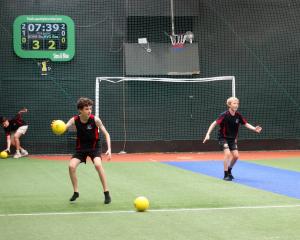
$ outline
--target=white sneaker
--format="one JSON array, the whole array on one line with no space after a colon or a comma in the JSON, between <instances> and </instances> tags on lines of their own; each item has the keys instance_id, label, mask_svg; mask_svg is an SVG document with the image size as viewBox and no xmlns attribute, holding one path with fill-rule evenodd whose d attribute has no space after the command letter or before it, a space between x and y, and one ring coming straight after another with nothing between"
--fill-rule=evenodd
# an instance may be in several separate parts
<instances>
[{"instance_id":1,"label":"white sneaker","mask_svg":"<svg viewBox=\"0 0 300 240\"><path fill-rule=\"evenodd\" d=\"M22 149L21 152L21 156L23 157L28 155L28 152L24 149Z\"/></svg>"},{"instance_id":2,"label":"white sneaker","mask_svg":"<svg viewBox=\"0 0 300 240\"><path fill-rule=\"evenodd\" d=\"M15 153L13 158L17 158L15 159L20 158L22 157L21 153L17 152L19 153Z\"/></svg>"}]
</instances>

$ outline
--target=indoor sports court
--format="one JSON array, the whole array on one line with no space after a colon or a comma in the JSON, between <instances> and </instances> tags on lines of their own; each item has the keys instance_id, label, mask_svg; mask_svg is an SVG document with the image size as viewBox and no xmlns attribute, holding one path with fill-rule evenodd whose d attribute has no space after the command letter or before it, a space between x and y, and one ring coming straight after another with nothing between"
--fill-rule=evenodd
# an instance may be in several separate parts
<instances>
[{"instance_id":1,"label":"indoor sports court","mask_svg":"<svg viewBox=\"0 0 300 240\"><path fill-rule=\"evenodd\" d=\"M133 240L148 239L273 240L299 240L300 186L300 94L299 72L300 4L294 0L283 1L269 0L260 1L180 0L157 0L39 1L1 0L0 5L0 103L0 240L22 239L27 240L50 239L112 239ZM139 196L147 202L145 209L140 208ZM80 105L81 98L92 100L84 105Z\"/></svg>"}]
</instances>

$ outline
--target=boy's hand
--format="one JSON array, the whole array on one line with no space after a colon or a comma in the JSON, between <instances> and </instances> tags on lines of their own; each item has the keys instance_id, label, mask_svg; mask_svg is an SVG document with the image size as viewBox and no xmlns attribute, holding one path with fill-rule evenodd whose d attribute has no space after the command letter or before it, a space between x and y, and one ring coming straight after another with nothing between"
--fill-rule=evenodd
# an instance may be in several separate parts
<instances>
[{"instance_id":1,"label":"boy's hand","mask_svg":"<svg viewBox=\"0 0 300 240\"><path fill-rule=\"evenodd\" d=\"M260 133L262 131L262 127L258 126L256 126L254 131L258 133Z\"/></svg>"},{"instance_id":2,"label":"boy's hand","mask_svg":"<svg viewBox=\"0 0 300 240\"><path fill-rule=\"evenodd\" d=\"M10 153L10 149L8 148L3 151L6 151L9 155Z\"/></svg>"},{"instance_id":3,"label":"boy's hand","mask_svg":"<svg viewBox=\"0 0 300 240\"><path fill-rule=\"evenodd\" d=\"M108 156L108 161L112 160L111 159L111 151L112 150L108 149L105 154L106 155Z\"/></svg>"},{"instance_id":4,"label":"boy's hand","mask_svg":"<svg viewBox=\"0 0 300 240\"><path fill-rule=\"evenodd\" d=\"M27 113L28 111L28 109L27 108L23 108L18 112L21 113Z\"/></svg>"},{"instance_id":5,"label":"boy's hand","mask_svg":"<svg viewBox=\"0 0 300 240\"><path fill-rule=\"evenodd\" d=\"M50 125L52 129L52 127L55 121L58 121L56 120L52 120L51 125Z\"/></svg>"},{"instance_id":6,"label":"boy's hand","mask_svg":"<svg viewBox=\"0 0 300 240\"><path fill-rule=\"evenodd\" d=\"M207 143L205 142L208 141L210 139L210 135L208 134L207 134L204 139L203 142L203 143Z\"/></svg>"}]
</instances>

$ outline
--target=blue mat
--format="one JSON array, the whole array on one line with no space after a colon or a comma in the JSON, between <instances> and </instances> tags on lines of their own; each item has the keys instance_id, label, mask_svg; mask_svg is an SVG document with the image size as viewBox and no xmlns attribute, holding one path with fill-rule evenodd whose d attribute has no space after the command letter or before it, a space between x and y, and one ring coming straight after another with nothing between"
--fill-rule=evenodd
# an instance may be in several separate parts
<instances>
[{"instance_id":1,"label":"blue mat","mask_svg":"<svg viewBox=\"0 0 300 240\"><path fill-rule=\"evenodd\" d=\"M300 172L293 171L276 168L272 167L264 166L248 162L238 161L234 167L233 172L234 178L235 176L234 182L252 187L279 194L285 195L291 197L300 199ZM224 171L223 170L223 161L207 161L203 162L164 162L167 164L198 173L222 179Z\"/></svg>"}]
</instances>

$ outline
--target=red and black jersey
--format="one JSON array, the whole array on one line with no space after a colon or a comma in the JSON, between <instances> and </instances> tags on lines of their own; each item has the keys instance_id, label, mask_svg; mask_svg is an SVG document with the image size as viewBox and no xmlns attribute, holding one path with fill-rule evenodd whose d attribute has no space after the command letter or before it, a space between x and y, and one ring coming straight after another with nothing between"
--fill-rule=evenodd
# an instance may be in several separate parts
<instances>
[{"instance_id":1,"label":"red and black jersey","mask_svg":"<svg viewBox=\"0 0 300 240\"><path fill-rule=\"evenodd\" d=\"M21 113L19 113L12 119L8 120L9 122L9 126L5 128L4 129L6 135L10 135L11 132L15 132L18 128L22 126L27 125L27 124L22 118L22 117Z\"/></svg>"},{"instance_id":2,"label":"red and black jersey","mask_svg":"<svg viewBox=\"0 0 300 240\"><path fill-rule=\"evenodd\" d=\"M98 128L96 125L95 119L94 115L91 115L86 123L82 123L79 116L77 115L78 116L74 116L75 125L77 130L76 149L78 151L89 151L94 150L99 148L99 133Z\"/></svg>"},{"instance_id":3,"label":"red and black jersey","mask_svg":"<svg viewBox=\"0 0 300 240\"><path fill-rule=\"evenodd\" d=\"M228 138L233 139L237 138L238 134L239 126L240 124L243 125L247 123L247 121L239 112L235 112L234 116L233 114L232 116L228 109L227 111L223 112L216 121L219 126L220 124L219 137L220 138Z\"/></svg>"}]
</instances>

